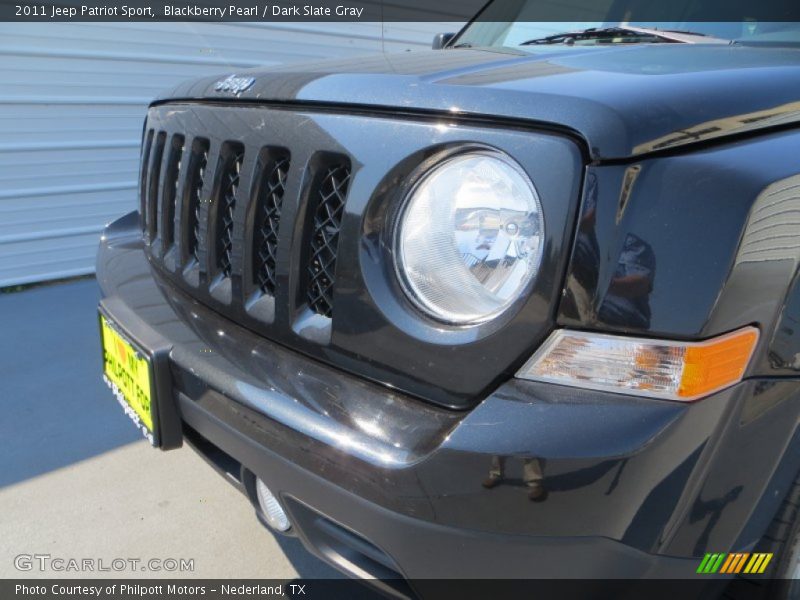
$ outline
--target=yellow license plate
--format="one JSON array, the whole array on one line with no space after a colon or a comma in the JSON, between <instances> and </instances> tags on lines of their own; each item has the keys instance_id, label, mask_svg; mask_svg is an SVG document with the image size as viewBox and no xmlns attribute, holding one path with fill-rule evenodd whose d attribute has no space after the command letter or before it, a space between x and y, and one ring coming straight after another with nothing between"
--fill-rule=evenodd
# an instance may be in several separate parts
<instances>
[{"instance_id":1,"label":"yellow license plate","mask_svg":"<svg viewBox=\"0 0 800 600\"><path fill-rule=\"evenodd\" d=\"M103 355L103 367L104 379L112 390L125 411L151 443L154 444L153 434L154 428L154 402L152 366L147 356L139 351L121 335L111 321L101 314L100 320Z\"/></svg>"}]
</instances>

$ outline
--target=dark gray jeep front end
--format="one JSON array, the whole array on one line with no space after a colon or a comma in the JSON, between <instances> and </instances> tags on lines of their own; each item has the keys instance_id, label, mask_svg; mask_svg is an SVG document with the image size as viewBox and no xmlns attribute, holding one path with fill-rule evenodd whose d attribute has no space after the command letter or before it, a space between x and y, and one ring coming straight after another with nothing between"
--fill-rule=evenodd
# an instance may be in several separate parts
<instances>
[{"instance_id":1,"label":"dark gray jeep front end","mask_svg":"<svg viewBox=\"0 0 800 600\"><path fill-rule=\"evenodd\" d=\"M800 214L798 49L665 45L524 52L458 49L248 73L189 82L153 104L148 111L142 146L140 209L107 227L97 259L103 324L149 363L151 419L137 417L153 442L166 450L187 441L249 497L262 521L299 537L309 550L352 576L372 578L387 591L408 596L422 579L569 577L600 578L693 578L705 553L756 552L800 471L796 272L800 250L784 211ZM402 269L421 237L397 231L410 218L421 232L440 217L436 170L475 155L478 195L462 201L455 238L478 249L463 263L495 295L463 305L449 286L452 269L428 275ZM529 193L535 209L494 214L481 198L493 198L516 180L515 203ZM499 260L491 257L499 241L526 233L537 243L508 244ZM621 380L613 369L633 353L636 363ZM409 216L410 197L425 196L427 210ZM522 283L492 286L501 267ZM501 163L507 165L505 184L485 173ZM527 251L537 253L524 273L515 267ZM435 233L430 250L433 263L442 251ZM108 378L120 397L127 383Z\"/></svg>"}]
</instances>

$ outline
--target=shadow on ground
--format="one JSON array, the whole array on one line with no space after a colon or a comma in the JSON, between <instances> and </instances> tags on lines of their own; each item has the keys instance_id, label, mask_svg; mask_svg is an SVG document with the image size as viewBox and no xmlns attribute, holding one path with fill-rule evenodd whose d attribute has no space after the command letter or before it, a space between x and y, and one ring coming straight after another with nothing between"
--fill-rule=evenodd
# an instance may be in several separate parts
<instances>
[{"instance_id":1,"label":"shadow on ground","mask_svg":"<svg viewBox=\"0 0 800 600\"><path fill-rule=\"evenodd\" d=\"M0 294L0 480L0 489L47 474L59 481L57 470L133 443L147 444L120 408L102 380L102 362L96 309L100 292L94 278ZM71 475L77 490L70 495L76 505L58 508L57 493L43 493L39 500L44 504L23 500L31 522L18 522L14 531L22 536L19 542L40 537L37 522L74 509L85 519L93 511L102 511L106 520L135 518L137 525L144 514L157 525L159 511L165 511L168 503L152 512L153 506L138 507L139 499L129 507L109 490L97 489L97 466L89 460ZM338 579L344 576L305 550L299 540L277 535L277 545L267 544L266 551L283 553L300 579ZM95 531L85 528L78 534L69 533L73 518L56 518L57 523L47 533L48 544L63 543L74 549L75 540L97 539L129 549L137 543L138 529L128 524L108 537L113 528ZM142 470L125 471L125 481L113 479L120 476L117 471L102 471L112 486L140 485ZM238 540L239 545L265 551L257 537L274 535L262 529L253 515L251 531L254 538ZM194 496L206 501L220 497L218 493L203 494L201 489L186 489L179 501L186 501ZM189 528L196 524L190 512L183 512L177 519ZM24 498L24 486L19 486L6 499L15 508L14 498ZM278 576L268 566L276 557L265 556L265 576ZM374 599L376 595L365 587L359 598ZM223 523L227 516L237 523L235 516L222 511L217 515ZM40 479L35 485L47 489L49 479ZM228 485L214 475L209 475L219 487ZM24 533L26 527L35 527L34 534ZM236 501L248 504L244 497L236 497Z\"/></svg>"},{"instance_id":2,"label":"shadow on ground","mask_svg":"<svg viewBox=\"0 0 800 600\"><path fill-rule=\"evenodd\" d=\"M278 534L275 538L282 551L297 572L299 580L306 579L346 579L346 576L308 552L298 539Z\"/></svg>"},{"instance_id":3,"label":"shadow on ground","mask_svg":"<svg viewBox=\"0 0 800 600\"><path fill-rule=\"evenodd\" d=\"M8 486L142 439L124 416L102 380L101 361L96 307L99 299L99 291L94 278L36 288L0 295L0 408L3 412L0 421L0 487Z\"/></svg>"}]
</instances>

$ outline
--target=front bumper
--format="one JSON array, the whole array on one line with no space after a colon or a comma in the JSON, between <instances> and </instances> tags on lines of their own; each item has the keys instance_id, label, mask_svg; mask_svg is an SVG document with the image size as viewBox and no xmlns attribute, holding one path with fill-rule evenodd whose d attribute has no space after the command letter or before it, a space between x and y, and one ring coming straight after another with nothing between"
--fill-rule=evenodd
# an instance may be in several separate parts
<instances>
[{"instance_id":1,"label":"front bumper","mask_svg":"<svg viewBox=\"0 0 800 600\"><path fill-rule=\"evenodd\" d=\"M693 577L703 553L748 550L761 538L800 466L800 445L797 435L800 387L795 380L751 380L693 404L663 402L515 380L503 385L469 412L443 410L320 364L253 334L157 280L144 257L134 213L109 226L100 246L97 274L104 296L101 307L138 341L156 336L168 342L172 389L187 439L243 489L249 473L261 478L282 498L295 530L308 549L352 575L383 578L486 578L579 577L586 578ZM536 460L548 495L544 502L529 501L522 466ZM490 490L482 486L497 456L505 459L506 469L502 483Z\"/></svg>"}]
</instances>

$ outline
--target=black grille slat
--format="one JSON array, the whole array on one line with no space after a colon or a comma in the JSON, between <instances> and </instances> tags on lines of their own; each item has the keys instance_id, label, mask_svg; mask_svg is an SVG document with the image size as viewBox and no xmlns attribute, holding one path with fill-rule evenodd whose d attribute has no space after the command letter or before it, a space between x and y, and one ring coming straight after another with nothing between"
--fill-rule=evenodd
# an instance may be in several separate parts
<instances>
[{"instance_id":1,"label":"black grille slat","mask_svg":"<svg viewBox=\"0 0 800 600\"><path fill-rule=\"evenodd\" d=\"M175 241L175 220L177 197L177 191L180 178L180 171L185 141L184 135L174 134L171 139L170 149L162 194L162 208L164 229L162 235L163 251L167 252L173 245Z\"/></svg>"},{"instance_id":2,"label":"black grille slat","mask_svg":"<svg viewBox=\"0 0 800 600\"><path fill-rule=\"evenodd\" d=\"M187 183L184 189L184 216L182 228L185 252L184 260L193 259L199 263L199 245L201 233L200 228L200 215L202 203L203 185L205 173L208 164L209 146L209 140L201 138L195 138L192 143L191 156L187 174Z\"/></svg>"},{"instance_id":3,"label":"black grille slat","mask_svg":"<svg viewBox=\"0 0 800 600\"><path fill-rule=\"evenodd\" d=\"M158 234L158 194L161 175L161 166L166 139L166 132L162 131L157 134L155 145L152 154L152 159L149 173L146 216L147 214L147 228L149 239L152 242Z\"/></svg>"},{"instance_id":4,"label":"black grille slat","mask_svg":"<svg viewBox=\"0 0 800 600\"><path fill-rule=\"evenodd\" d=\"M340 162L330 165L321 179L315 195L316 204L313 219L313 231L310 242L311 249L308 267L307 301L311 309L316 313L331 318L333 311L333 290L335 283L335 272L340 226L351 175L349 163Z\"/></svg>"},{"instance_id":5,"label":"black grille slat","mask_svg":"<svg viewBox=\"0 0 800 600\"><path fill-rule=\"evenodd\" d=\"M215 239L216 247L215 258L217 270L225 277L229 277L232 273L232 262L233 240L235 210L243 160L244 160L244 149L241 144L225 143L218 168L219 180L215 204L216 208L216 224Z\"/></svg>"},{"instance_id":6,"label":"black grille slat","mask_svg":"<svg viewBox=\"0 0 800 600\"><path fill-rule=\"evenodd\" d=\"M147 197L147 187L150 156L154 134L154 130L150 129L147 133L144 141L141 161L139 193L140 199L140 220L143 231L146 227Z\"/></svg>"},{"instance_id":7,"label":"black grille slat","mask_svg":"<svg viewBox=\"0 0 800 600\"><path fill-rule=\"evenodd\" d=\"M276 285L276 269L278 237L283 199L290 162L290 156L287 150L270 148L263 151L259 162L258 171L259 184L256 199L253 244L253 280L262 293L274 296Z\"/></svg>"}]
</instances>

